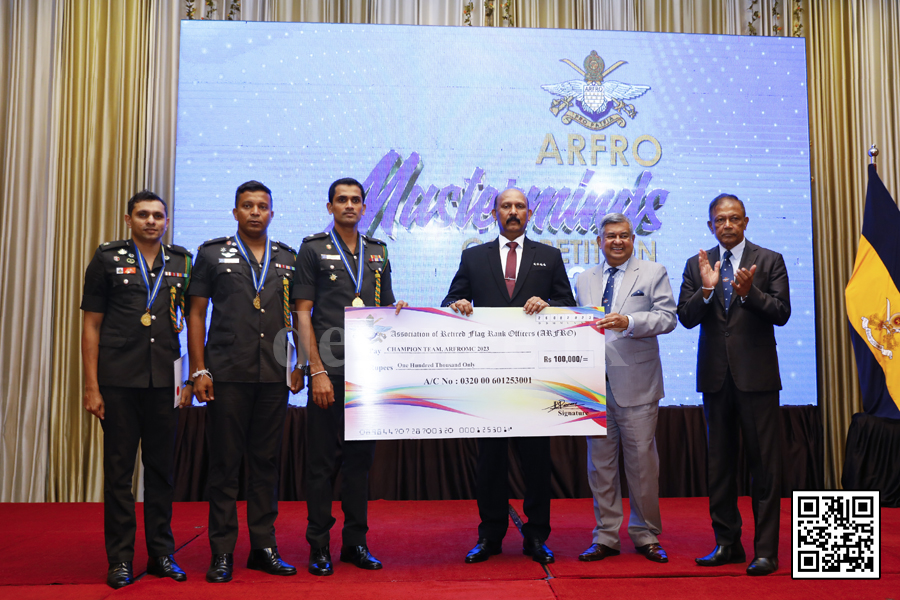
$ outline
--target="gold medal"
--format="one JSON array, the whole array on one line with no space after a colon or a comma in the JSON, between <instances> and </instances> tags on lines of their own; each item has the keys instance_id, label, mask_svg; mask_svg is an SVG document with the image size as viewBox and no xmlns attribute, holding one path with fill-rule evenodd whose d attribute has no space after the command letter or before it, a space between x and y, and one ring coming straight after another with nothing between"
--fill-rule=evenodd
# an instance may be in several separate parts
<instances>
[{"instance_id":1,"label":"gold medal","mask_svg":"<svg viewBox=\"0 0 900 600\"><path fill-rule=\"evenodd\" d=\"M259 294L257 294L254 299L253 301L253 305L255 309L259 310L261 307L261 303Z\"/></svg>"},{"instance_id":2,"label":"gold medal","mask_svg":"<svg viewBox=\"0 0 900 600\"><path fill-rule=\"evenodd\" d=\"M352 303L352 307L365 307L365 304L363 300L358 296L357 296L353 299Z\"/></svg>"},{"instance_id":3,"label":"gold medal","mask_svg":"<svg viewBox=\"0 0 900 600\"><path fill-rule=\"evenodd\" d=\"M141 324L144 326L150 326L152 322L152 320L151 316L149 312L146 312L142 315L141 320Z\"/></svg>"}]
</instances>

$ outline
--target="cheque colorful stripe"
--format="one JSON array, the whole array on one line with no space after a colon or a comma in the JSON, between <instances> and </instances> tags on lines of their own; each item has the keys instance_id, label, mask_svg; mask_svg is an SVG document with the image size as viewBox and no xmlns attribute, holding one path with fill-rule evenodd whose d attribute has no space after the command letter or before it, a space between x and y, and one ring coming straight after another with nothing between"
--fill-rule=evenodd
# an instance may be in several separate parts
<instances>
[{"instance_id":1,"label":"cheque colorful stripe","mask_svg":"<svg viewBox=\"0 0 900 600\"><path fill-rule=\"evenodd\" d=\"M445 309L416 307L408 307L403 309L403 311L420 312L451 318L458 319L468 322L472 322L473 320L453 313L448 313ZM349 307L345 309L348 313L352 312L363 311L371 312L374 307ZM392 308L390 307L380 307L385 309Z\"/></svg>"},{"instance_id":2,"label":"cheque colorful stripe","mask_svg":"<svg viewBox=\"0 0 900 600\"><path fill-rule=\"evenodd\" d=\"M592 420L606 428L605 396L597 394L590 390L570 384L552 381L546 381L540 380L538 383L543 385L546 389L559 396L561 400L577 406L587 414L567 421L561 425L579 422L587 420Z\"/></svg>"},{"instance_id":3,"label":"cheque colorful stripe","mask_svg":"<svg viewBox=\"0 0 900 600\"><path fill-rule=\"evenodd\" d=\"M437 402L402 391L415 389L411 387L403 387L385 391L363 401L360 397L362 392L362 387L347 381L345 396L345 408L352 408L362 406L385 405L408 406L446 411L467 416L476 416L469 413L448 407Z\"/></svg>"}]
</instances>

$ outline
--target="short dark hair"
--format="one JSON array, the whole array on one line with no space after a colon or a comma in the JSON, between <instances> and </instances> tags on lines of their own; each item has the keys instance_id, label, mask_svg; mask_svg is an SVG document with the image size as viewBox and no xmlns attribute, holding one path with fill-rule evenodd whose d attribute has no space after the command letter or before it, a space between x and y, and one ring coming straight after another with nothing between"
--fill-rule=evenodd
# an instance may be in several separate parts
<instances>
[{"instance_id":1,"label":"short dark hair","mask_svg":"<svg viewBox=\"0 0 900 600\"><path fill-rule=\"evenodd\" d=\"M163 205L167 217L168 214L168 210L166 202L156 194L146 189L144 189L133 195L127 202L127 214L132 216L135 204L145 201L160 201Z\"/></svg>"},{"instance_id":2,"label":"short dark hair","mask_svg":"<svg viewBox=\"0 0 900 600\"><path fill-rule=\"evenodd\" d=\"M268 194L271 202L272 200L272 195L271 191L267 186L260 182L255 180L250 180L239 185L235 194L235 208L237 208L240 195L246 192L252 192L261 191Z\"/></svg>"},{"instance_id":3,"label":"short dark hair","mask_svg":"<svg viewBox=\"0 0 900 600\"><path fill-rule=\"evenodd\" d=\"M363 203L365 203L366 195L363 185L355 179L351 177L344 177L333 182L330 186L328 192L328 203L332 203L336 187L340 185L356 186L360 189L362 196Z\"/></svg>"},{"instance_id":4,"label":"short dark hair","mask_svg":"<svg viewBox=\"0 0 900 600\"><path fill-rule=\"evenodd\" d=\"M721 200L733 200L740 204L744 216L746 216L746 210L743 203L736 195L728 193L722 193L715 197L711 202L709 206L709 220L712 221L713 219L713 212Z\"/></svg>"}]
</instances>

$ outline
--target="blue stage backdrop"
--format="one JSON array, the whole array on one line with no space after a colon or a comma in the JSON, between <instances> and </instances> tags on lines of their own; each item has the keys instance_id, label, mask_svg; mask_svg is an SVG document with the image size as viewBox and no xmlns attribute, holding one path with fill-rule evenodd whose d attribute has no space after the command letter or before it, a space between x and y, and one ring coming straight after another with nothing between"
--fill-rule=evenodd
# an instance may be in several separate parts
<instances>
[{"instance_id":1,"label":"blue stage backdrop","mask_svg":"<svg viewBox=\"0 0 900 600\"><path fill-rule=\"evenodd\" d=\"M183 21L180 51L174 241L193 249L208 238L234 234L233 190L244 180L259 179L272 188L275 213L270 235L298 249L304 236L324 230L330 222L325 206L329 182L346 175L364 182L368 195L363 230L388 242L396 296L418 306L437 306L447 290L463 248L499 235L489 213L498 190L515 185L528 195L534 214L527 235L562 250L571 280L600 261L596 226L606 212L625 212L637 225L636 253L666 266L676 299L686 258L717 243L707 228L709 201L721 192L734 193L745 202L749 218L748 239L784 254L791 282L792 318L776 332L784 387L782 404L816 404L815 324L805 41L795 38L473 27L444 27ZM660 339L668 405L701 403L695 388L697 330L679 328Z\"/></svg>"}]
</instances>

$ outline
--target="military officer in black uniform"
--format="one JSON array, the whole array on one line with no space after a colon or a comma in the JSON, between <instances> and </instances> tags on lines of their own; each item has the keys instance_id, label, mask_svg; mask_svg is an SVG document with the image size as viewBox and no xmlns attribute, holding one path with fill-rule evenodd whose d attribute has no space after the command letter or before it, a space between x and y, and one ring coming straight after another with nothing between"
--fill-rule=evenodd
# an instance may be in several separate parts
<instances>
[{"instance_id":1,"label":"military officer in black uniform","mask_svg":"<svg viewBox=\"0 0 900 600\"><path fill-rule=\"evenodd\" d=\"M233 215L238 224L237 235L210 240L200 246L190 288L191 314L188 321L188 341L193 392L200 402L208 402L208 437L210 460L208 481L209 515L209 536L212 558L206 577L209 582L226 582L232 579L233 554L238 534L236 501L239 487L239 467L245 454L248 462L247 517L251 546L247 567L276 575L295 575L296 569L282 560L277 550L274 524L278 513L278 463L289 391L284 368L276 361L273 343L283 343L278 333L290 324L290 295L293 277L294 251L288 246L270 239L266 231L273 216L271 190L258 181L248 181L237 188ZM213 305L208 337L205 322L209 300ZM302 380L297 372L292 383L299 392Z\"/></svg>"},{"instance_id":2,"label":"military officer in black uniform","mask_svg":"<svg viewBox=\"0 0 900 600\"><path fill-rule=\"evenodd\" d=\"M178 414L174 407L174 361L181 355L178 334L183 328L183 297L190 275L191 255L185 248L160 243L168 225L167 204L157 195L145 189L128 200L125 220L131 231L131 239L102 243L86 269L81 308L84 312L82 347L85 409L100 419L104 435L104 523L106 550L109 563L107 584L116 589L134 582L132 565L136 527L132 482L137 446L141 444L144 469L144 523L148 556L147 573L182 581L187 577L172 558L175 550L171 525L173 490L173 457Z\"/></svg>"},{"instance_id":3,"label":"military officer in black uniform","mask_svg":"<svg viewBox=\"0 0 900 600\"><path fill-rule=\"evenodd\" d=\"M332 231L313 235L304 239L297 256L296 278L293 295L302 349L309 362L306 485L308 515L307 540L310 545L309 572L315 575L331 575L333 571L329 547L330 529L336 521L332 516L332 480L341 456L342 480L341 499L344 521L340 559L364 569L378 570L383 566L369 551L366 543L368 475L374 455L375 441L344 441L344 357L343 336L333 342L328 332L333 328L343 328L345 306L392 306L395 301L391 285L391 271L384 242L358 233L358 224L365 211L365 199L362 185L352 177L336 180L330 187L326 207L334 219ZM396 302L397 312L408 303Z\"/></svg>"}]
</instances>

